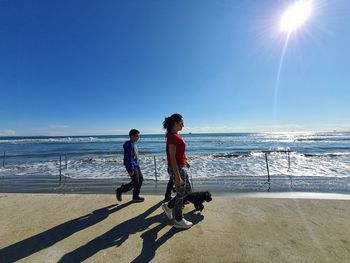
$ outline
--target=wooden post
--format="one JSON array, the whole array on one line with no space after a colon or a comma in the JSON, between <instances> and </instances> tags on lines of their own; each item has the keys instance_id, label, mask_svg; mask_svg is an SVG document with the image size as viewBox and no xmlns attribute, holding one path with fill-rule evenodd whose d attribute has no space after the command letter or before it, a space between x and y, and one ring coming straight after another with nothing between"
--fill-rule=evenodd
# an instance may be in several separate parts
<instances>
[{"instance_id":1,"label":"wooden post","mask_svg":"<svg viewBox=\"0 0 350 263\"><path fill-rule=\"evenodd\" d=\"M270 182L269 168L268 164L268 160L267 156L268 152L265 152L266 165L267 169L268 178L268 182Z\"/></svg>"},{"instance_id":2,"label":"wooden post","mask_svg":"<svg viewBox=\"0 0 350 263\"><path fill-rule=\"evenodd\" d=\"M67 162L67 154L65 151L65 169L67 170L68 169Z\"/></svg>"},{"instance_id":3,"label":"wooden post","mask_svg":"<svg viewBox=\"0 0 350 263\"><path fill-rule=\"evenodd\" d=\"M3 167L5 167L5 152L4 150L3 157Z\"/></svg>"},{"instance_id":4,"label":"wooden post","mask_svg":"<svg viewBox=\"0 0 350 263\"><path fill-rule=\"evenodd\" d=\"M288 170L290 170L290 151L288 151Z\"/></svg>"},{"instance_id":5,"label":"wooden post","mask_svg":"<svg viewBox=\"0 0 350 263\"><path fill-rule=\"evenodd\" d=\"M61 185L62 178L60 177L62 177L61 168L61 163L62 159L61 161L62 158L60 153L59 162L60 169L59 176L60 176L59 181L59 185Z\"/></svg>"},{"instance_id":6,"label":"wooden post","mask_svg":"<svg viewBox=\"0 0 350 263\"><path fill-rule=\"evenodd\" d=\"M156 160L155 155L154 158L154 162L155 176L155 180L157 184L157 173Z\"/></svg>"}]
</instances>

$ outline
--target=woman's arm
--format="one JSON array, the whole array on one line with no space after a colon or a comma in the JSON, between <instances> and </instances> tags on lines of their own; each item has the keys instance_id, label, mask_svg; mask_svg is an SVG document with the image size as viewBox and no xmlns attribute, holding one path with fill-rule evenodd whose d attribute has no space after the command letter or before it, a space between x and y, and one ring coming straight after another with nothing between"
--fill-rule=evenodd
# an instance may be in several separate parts
<instances>
[{"instance_id":1,"label":"woman's arm","mask_svg":"<svg viewBox=\"0 0 350 263\"><path fill-rule=\"evenodd\" d=\"M175 185L178 187L182 185L183 183L183 182L180 176L176 159L176 146L172 144L170 144L169 147L170 163L173 171L175 175Z\"/></svg>"}]
</instances>

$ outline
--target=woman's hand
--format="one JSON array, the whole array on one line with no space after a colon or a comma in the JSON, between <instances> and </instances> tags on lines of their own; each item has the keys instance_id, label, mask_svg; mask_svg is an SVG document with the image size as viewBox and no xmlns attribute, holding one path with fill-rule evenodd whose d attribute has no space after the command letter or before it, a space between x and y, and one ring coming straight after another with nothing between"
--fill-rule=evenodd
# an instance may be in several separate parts
<instances>
[{"instance_id":1,"label":"woman's hand","mask_svg":"<svg viewBox=\"0 0 350 263\"><path fill-rule=\"evenodd\" d=\"M176 186L179 187L184 184L183 181L180 176L176 176L175 183Z\"/></svg>"}]
</instances>

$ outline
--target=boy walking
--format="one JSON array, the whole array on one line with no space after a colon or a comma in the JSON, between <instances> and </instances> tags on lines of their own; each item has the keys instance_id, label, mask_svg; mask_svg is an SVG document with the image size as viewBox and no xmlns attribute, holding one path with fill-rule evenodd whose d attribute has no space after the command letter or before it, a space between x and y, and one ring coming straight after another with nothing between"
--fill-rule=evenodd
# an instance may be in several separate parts
<instances>
[{"instance_id":1,"label":"boy walking","mask_svg":"<svg viewBox=\"0 0 350 263\"><path fill-rule=\"evenodd\" d=\"M137 147L135 143L139 140L139 136L140 132L136 129L132 129L129 133L130 140L126 141L123 146L124 150L124 165L128 173L131 178L131 182L127 184L123 185L115 190L116 194L117 201L122 201L122 193L127 192L133 189L133 202L143 202L144 198L139 196L140 191L143 181L143 176L140 169L138 161L138 152Z\"/></svg>"}]
</instances>

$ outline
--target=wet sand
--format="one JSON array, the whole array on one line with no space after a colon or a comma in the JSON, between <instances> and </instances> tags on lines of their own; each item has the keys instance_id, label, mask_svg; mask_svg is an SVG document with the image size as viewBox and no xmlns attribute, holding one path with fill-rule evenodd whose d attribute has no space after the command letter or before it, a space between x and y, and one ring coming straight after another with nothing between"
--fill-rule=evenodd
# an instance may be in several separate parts
<instances>
[{"instance_id":1,"label":"wet sand","mask_svg":"<svg viewBox=\"0 0 350 263\"><path fill-rule=\"evenodd\" d=\"M175 230L160 208L161 195L146 195L145 203L130 203L131 195L124 195L124 202L117 202L114 195L77 194L0 194L0 262L12 262L18 260L24 262L79 262L85 260L89 262L303 262L350 262L350 202L348 194L336 196L334 200L326 199L313 199L313 195L305 196L289 195L290 198L267 193L263 196L226 194L222 195L213 194L213 201L205 204L205 208L202 213L193 212L193 205L188 205L185 209L185 217L195 223L190 230Z\"/></svg>"}]
</instances>

